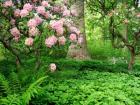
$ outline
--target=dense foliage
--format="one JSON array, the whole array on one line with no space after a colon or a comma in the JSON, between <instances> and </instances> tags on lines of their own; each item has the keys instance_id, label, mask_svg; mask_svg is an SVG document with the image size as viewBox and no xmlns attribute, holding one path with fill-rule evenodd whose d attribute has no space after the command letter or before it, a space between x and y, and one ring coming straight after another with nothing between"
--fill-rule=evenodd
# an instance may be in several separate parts
<instances>
[{"instance_id":1,"label":"dense foliage","mask_svg":"<svg viewBox=\"0 0 140 105\"><path fill-rule=\"evenodd\" d=\"M98 71L79 71L72 69L74 70L66 70L65 68L65 71L60 71L55 74L51 75L51 76L48 80L49 82L47 87L45 91L46 95L38 99L33 99L36 101L31 101L32 104L36 105L43 104L41 105L48 103L48 104L65 105L67 104L72 105L127 105L139 105L140 101L139 93L140 89L139 88L140 84L139 80L140 78L133 75L130 75L122 73L99 72L98 69L94 69ZM35 104L38 103L40 104Z\"/></svg>"}]
</instances>

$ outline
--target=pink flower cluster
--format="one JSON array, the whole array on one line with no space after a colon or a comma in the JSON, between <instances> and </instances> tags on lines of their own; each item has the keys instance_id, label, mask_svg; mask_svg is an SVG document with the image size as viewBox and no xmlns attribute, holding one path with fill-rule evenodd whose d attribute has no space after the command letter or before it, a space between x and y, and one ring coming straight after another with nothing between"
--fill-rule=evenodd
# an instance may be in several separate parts
<instances>
[{"instance_id":1,"label":"pink flower cluster","mask_svg":"<svg viewBox=\"0 0 140 105\"><path fill-rule=\"evenodd\" d=\"M33 44L33 38L26 38L25 43L25 45L30 46L34 45Z\"/></svg>"},{"instance_id":2,"label":"pink flower cluster","mask_svg":"<svg viewBox=\"0 0 140 105\"><path fill-rule=\"evenodd\" d=\"M20 14L21 18L26 17L28 14L29 16L29 11L25 10L27 9L22 9L20 12Z\"/></svg>"},{"instance_id":3,"label":"pink flower cluster","mask_svg":"<svg viewBox=\"0 0 140 105\"><path fill-rule=\"evenodd\" d=\"M61 6L57 5L53 7L52 10L54 13L62 13L63 9Z\"/></svg>"},{"instance_id":4,"label":"pink flower cluster","mask_svg":"<svg viewBox=\"0 0 140 105\"><path fill-rule=\"evenodd\" d=\"M12 23L10 24L14 26L16 21L15 19L11 19L10 23Z\"/></svg>"},{"instance_id":5,"label":"pink flower cluster","mask_svg":"<svg viewBox=\"0 0 140 105\"><path fill-rule=\"evenodd\" d=\"M51 72L55 72L57 68L55 63L51 63L49 67L49 68Z\"/></svg>"},{"instance_id":6,"label":"pink flower cluster","mask_svg":"<svg viewBox=\"0 0 140 105\"><path fill-rule=\"evenodd\" d=\"M55 20L51 21L50 24L51 28L55 30L58 36L59 36L63 35L64 31L63 25L64 23L63 19L57 21Z\"/></svg>"},{"instance_id":7,"label":"pink flower cluster","mask_svg":"<svg viewBox=\"0 0 140 105\"><path fill-rule=\"evenodd\" d=\"M13 5L13 4L12 0L7 0L9 1L5 1L3 5L5 7L12 7Z\"/></svg>"},{"instance_id":8,"label":"pink flower cluster","mask_svg":"<svg viewBox=\"0 0 140 105\"><path fill-rule=\"evenodd\" d=\"M39 25L43 22L43 19L38 16L37 16L34 18L38 26Z\"/></svg>"},{"instance_id":9,"label":"pink flower cluster","mask_svg":"<svg viewBox=\"0 0 140 105\"><path fill-rule=\"evenodd\" d=\"M20 37L20 31L16 28L18 27L13 27L15 28L10 29L10 33L12 34L14 38L12 38L16 41L18 41Z\"/></svg>"},{"instance_id":10,"label":"pink flower cluster","mask_svg":"<svg viewBox=\"0 0 140 105\"><path fill-rule=\"evenodd\" d=\"M18 9L17 8L14 12L14 16L16 17L20 17L20 12L22 12Z\"/></svg>"},{"instance_id":11,"label":"pink flower cluster","mask_svg":"<svg viewBox=\"0 0 140 105\"><path fill-rule=\"evenodd\" d=\"M31 28L35 27L39 25L43 22L43 19L38 16L34 17L34 18L29 20L27 24L28 27Z\"/></svg>"},{"instance_id":12,"label":"pink flower cluster","mask_svg":"<svg viewBox=\"0 0 140 105\"><path fill-rule=\"evenodd\" d=\"M69 35L71 36L69 38L71 42L76 42L77 40L77 35L73 33Z\"/></svg>"},{"instance_id":13,"label":"pink flower cluster","mask_svg":"<svg viewBox=\"0 0 140 105\"><path fill-rule=\"evenodd\" d=\"M37 25L37 23L35 19L30 19L27 24L27 26L30 28L38 26Z\"/></svg>"},{"instance_id":14,"label":"pink flower cluster","mask_svg":"<svg viewBox=\"0 0 140 105\"><path fill-rule=\"evenodd\" d=\"M77 34L78 35L80 35L80 30L75 27L70 27L71 34L73 32Z\"/></svg>"},{"instance_id":15,"label":"pink flower cluster","mask_svg":"<svg viewBox=\"0 0 140 105\"><path fill-rule=\"evenodd\" d=\"M57 39L54 35L52 36L51 36L47 38L46 37L45 43L48 48L50 48L57 43Z\"/></svg>"},{"instance_id":16,"label":"pink flower cluster","mask_svg":"<svg viewBox=\"0 0 140 105\"><path fill-rule=\"evenodd\" d=\"M65 17L69 17L71 15L70 10L69 11L65 5L63 8L63 16Z\"/></svg>"},{"instance_id":17,"label":"pink flower cluster","mask_svg":"<svg viewBox=\"0 0 140 105\"><path fill-rule=\"evenodd\" d=\"M47 7L49 5L48 2L49 1L42 1L41 5L45 7Z\"/></svg>"},{"instance_id":18,"label":"pink flower cluster","mask_svg":"<svg viewBox=\"0 0 140 105\"><path fill-rule=\"evenodd\" d=\"M38 28L34 27L30 28L29 29L29 36L34 36L39 34L39 32Z\"/></svg>"},{"instance_id":19,"label":"pink flower cluster","mask_svg":"<svg viewBox=\"0 0 140 105\"><path fill-rule=\"evenodd\" d=\"M64 18L65 17L69 17L70 15L70 11L68 10L64 10L63 13Z\"/></svg>"},{"instance_id":20,"label":"pink flower cluster","mask_svg":"<svg viewBox=\"0 0 140 105\"><path fill-rule=\"evenodd\" d=\"M26 10L30 12L31 10L32 12L33 7L30 3L26 3L23 7L23 10Z\"/></svg>"},{"instance_id":21,"label":"pink flower cluster","mask_svg":"<svg viewBox=\"0 0 140 105\"><path fill-rule=\"evenodd\" d=\"M64 5L59 5L49 6L49 1L43 0L42 2L39 0L34 0L34 2L37 2L41 4L36 7L37 6L33 4L33 1L29 3L24 4L23 9L18 9L18 8L14 10L14 17L19 17L16 19L20 18L27 17L27 19L29 19L27 23L28 30L26 32L28 31L28 35L29 37L25 39L25 45L28 46L32 46L34 42L34 40L33 38L37 35L42 34L40 33L44 33L47 31L40 32L42 31L38 29L40 29L39 26L43 26L47 24L48 26L48 23L51 28L51 29L49 27L49 30L53 30L53 31L49 31L52 36L50 36L45 39L45 45L49 48L53 48L51 47L57 44L61 45L65 45L67 40L65 36L64 35L64 26L65 18L62 17L67 17L71 16L71 12L73 12L73 15L76 15L77 11L70 11L66 6L68 1L66 0L64 0ZM79 37L80 35L80 30L75 27L71 26L70 25L70 29L71 35L70 33L69 39L70 41L75 43L75 42L79 43L79 44L83 42L83 39ZM18 41L20 37L20 31L16 28L18 27L15 27L10 30L11 34L15 37L13 38ZM12 0L8 0L10 1L6 1L5 4L6 7L13 6ZM19 22L17 20L15 21L11 19L11 23L14 27L15 26L15 22ZM58 17L54 14L56 13L60 13L61 17L60 16L58 20ZM33 16L28 16L30 13L35 17L31 18L29 18ZM42 21L45 21L44 24L43 25L39 25L44 22ZM55 30L55 35L54 35L51 34L54 33ZM48 19L49 17L51 20L51 21ZM52 18L51 16L52 14ZM22 18L21 20L23 20ZM46 21L44 20L48 20ZM21 32L23 32L22 30ZM40 16L42 17L39 17ZM53 19L55 20L52 20Z\"/></svg>"},{"instance_id":22,"label":"pink flower cluster","mask_svg":"<svg viewBox=\"0 0 140 105\"><path fill-rule=\"evenodd\" d=\"M20 35L20 31L16 28L18 27L13 27L15 28L10 29L10 33L15 37L19 37Z\"/></svg>"},{"instance_id":23,"label":"pink flower cluster","mask_svg":"<svg viewBox=\"0 0 140 105\"><path fill-rule=\"evenodd\" d=\"M44 6L40 6L36 7L37 14L38 13L40 14L43 15L47 12L46 11Z\"/></svg>"},{"instance_id":24,"label":"pink flower cluster","mask_svg":"<svg viewBox=\"0 0 140 105\"><path fill-rule=\"evenodd\" d=\"M30 3L26 3L26 5L25 3L22 10L20 10L20 14L21 18L25 17L30 14L28 13L31 12L33 8L33 7ZM18 11L17 12L18 14Z\"/></svg>"},{"instance_id":25,"label":"pink flower cluster","mask_svg":"<svg viewBox=\"0 0 140 105\"><path fill-rule=\"evenodd\" d=\"M65 45L66 42L66 38L63 36L62 36L58 38L59 45Z\"/></svg>"},{"instance_id":26,"label":"pink flower cluster","mask_svg":"<svg viewBox=\"0 0 140 105\"><path fill-rule=\"evenodd\" d=\"M51 15L49 11L46 11L45 7L49 4L47 4L48 2L47 1L43 1L42 4L42 6L40 6L36 7L36 9L37 13L43 15L46 19L50 18Z\"/></svg>"}]
</instances>

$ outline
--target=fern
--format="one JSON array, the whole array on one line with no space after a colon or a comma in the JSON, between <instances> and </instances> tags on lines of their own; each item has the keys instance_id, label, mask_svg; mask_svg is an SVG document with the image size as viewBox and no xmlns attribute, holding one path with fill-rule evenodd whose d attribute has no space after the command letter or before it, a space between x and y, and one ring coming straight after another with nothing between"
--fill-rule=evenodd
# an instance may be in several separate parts
<instances>
[{"instance_id":1,"label":"fern","mask_svg":"<svg viewBox=\"0 0 140 105\"><path fill-rule=\"evenodd\" d=\"M7 96L10 92L9 82L5 79L4 75L0 74L0 96Z\"/></svg>"},{"instance_id":2,"label":"fern","mask_svg":"<svg viewBox=\"0 0 140 105\"><path fill-rule=\"evenodd\" d=\"M25 105L29 104L29 102L31 99L32 98L36 96L38 96L42 94L44 90L43 89L40 85L42 84L42 82L48 77L44 76L46 77L42 77L40 78L29 86L29 87L25 92L20 95L20 94L9 95L5 98L0 99L0 105Z\"/></svg>"},{"instance_id":3,"label":"fern","mask_svg":"<svg viewBox=\"0 0 140 105\"><path fill-rule=\"evenodd\" d=\"M21 85L20 81L19 80L18 75L14 72L12 72L11 74L10 72L9 79L10 84L9 84L13 93L18 93L20 91Z\"/></svg>"},{"instance_id":4,"label":"fern","mask_svg":"<svg viewBox=\"0 0 140 105\"><path fill-rule=\"evenodd\" d=\"M42 84L42 82L48 77L44 76L46 77L42 77L40 78L29 86L29 88L25 91L27 92L24 92L22 96L23 104L24 105L29 104L29 102L31 99L31 98L42 94L44 92L40 92L44 90L40 87L40 84Z\"/></svg>"},{"instance_id":5,"label":"fern","mask_svg":"<svg viewBox=\"0 0 140 105\"><path fill-rule=\"evenodd\" d=\"M0 105L22 105L22 104L18 95L16 94L12 95L10 95L5 98L1 99L0 100Z\"/></svg>"}]
</instances>

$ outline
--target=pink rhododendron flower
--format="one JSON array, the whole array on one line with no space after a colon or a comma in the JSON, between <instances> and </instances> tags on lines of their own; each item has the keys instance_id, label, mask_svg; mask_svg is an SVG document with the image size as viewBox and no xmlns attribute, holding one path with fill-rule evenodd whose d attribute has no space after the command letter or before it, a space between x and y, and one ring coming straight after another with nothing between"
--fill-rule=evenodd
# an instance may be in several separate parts
<instances>
[{"instance_id":1,"label":"pink rhododendron flower","mask_svg":"<svg viewBox=\"0 0 140 105\"><path fill-rule=\"evenodd\" d=\"M14 16L16 17L20 17L20 12L22 12L18 9L17 8L14 12Z\"/></svg>"},{"instance_id":2,"label":"pink rhododendron flower","mask_svg":"<svg viewBox=\"0 0 140 105\"><path fill-rule=\"evenodd\" d=\"M50 22L50 24L51 28L56 29L60 27L63 27L63 21L61 20L55 21L57 20L54 20Z\"/></svg>"},{"instance_id":3,"label":"pink rhododendron flower","mask_svg":"<svg viewBox=\"0 0 140 105\"><path fill-rule=\"evenodd\" d=\"M20 31L16 28L18 27L13 27L15 28L10 29L10 33L15 37L19 37L20 35Z\"/></svg>"},{"instance_id":4,"label":"pink rhododendron flower","mask_svg":"<svg viewBox=\"0 0 140 105\"><path fill-rule=\"evenodd\" d=\"M46 11L44 6L38 6L36 9L37 13L44 15Z\"/></svg>"},{"instance_id":5,"label":"pink rhododendron flower","mask_svg":"<svg viewBox=\"0 0 140 105\"><path fill-rule=\"evenodd\" d=\"M26 3L25 5L24 3L23 9L29 11L29 12L32 11L33 7L30 3Z\"/></svg>"},{"instance_id":6,"label":"pink rhododendron flower","mask_svg":"<svg viewBox=\"0 0 140 105\"><path fill-rule=\"evenodd\" d=\"M60 36L58 40L59 44L60 45L65 45L66 41L66 39L63 35L61 38Z\"/></svg>"},{"instance_id":7,"label":"pink rhododendron flower","mask_svg":"<svg viewBox=\"0 0 140 105\"><path fill-rule=\"evenodd\" d=\"M63 12L63 16L69 17L70 15L70 11L68 10L64 10Z\"/></svg>"},{"instance_id":8,"label":"pink rhododendron flower","mask_svg":"<svg viewBox=\"0 0 140 105\"><path fill-rule=\"evenodd\" d=\"M45 40L45 43L48 48L50 48L57 43L57 39L54 35L49 37Z\"/></svg>"},{"instance_id":9,"label":"pink rhododendron flower","mask_svg":"<svg viewBox=\"0 0 140 105\"><path fill-rule=\"evenodd\" d=\"M70 34L70 37L69 37L72 42L76 42L77 41L77 37L76 34L72 34L74 33Z\"/></svg>"},{"instance_id":10,"label":"pink rhododendron flower","mask_svg":"<svg viewBox=\"0 0 140 105\"><path fill-rule=\"evenodd\" d=\"M52 8L53 12L57 13L61 13L62 11L62 7L60 6L55 6Z\"/></svg>"},{"instance_id":11,"label":"pink rhododendron flower","mask_svg":"<svg viewBox=\"0 0 140 105\"><path fill-rule=\"evenodd\" d=\"M57 34L58 35L62 35L64 31L63 27L64 21L62 20L57 20L59 21L54 20L50 22L50 25L52 29L56 30Z\"/></svg>"},{"instance_id":12,"label":"pink rhododendron flower","mask_svg":"<svg viewBox=\"0 0 140 105\"><path fill-rule=\"evenodd\" d=\"M43 21L43 19L38 16L37 16L34 18L37 24L38 25L42 23Z\"/></svg>"},{"instance_id":13,"label":"pink rhododendron flower","mask_svg":"<svg viewBox=\"0 0 140 105\"><path fill-rule=\"evenodd\" d=\"M45 7L49 6L48 5L48 2L46 1L42 1L41 5Z\"/></svg>"},{"instance_id":14,"label":"pink rhododendron flower","mask_svg":"<svg viewBox=\"0 0 140 105\"><path fill-rule=\"evenodd\" d=\"M21 36L17 37L12 38L17 42L19 41L20 37Z\"/></svg>"},{"instance_id":15,"label":"pink rhododendron flower","mask_svg":"<svg viewBox=\"0 0 140 105\"><path fill-rule=\"evenodd\" d=\"M49 67L49 68L51 72L55 72L57 67L56 68L56 64L52 63L51 63Z\"/></svg>"},{"instance_id":16,"label":"pink rhododendron flower","mask_svg":"<svg viewBox=\"0 0 140 105\"><path fill-rule=\"evenodd\" d=\"M80 30L75 27L70 27L71 34L73 32L77 34L78 35L80 35Z\"/></svg>"},{"instance_id":17,"label":"pink rhododendron flower","mask_svg":"<svg viewBox=\"0 0 140 105\"><path fill-rule=\"evenodd\" d=\"M11 19L10 23L13 25L15 25L15 21L16 23L15 19Z\"/></svg>"},{"instance_id":18,"label":"pink rhododendron flower","mask_svg":"<svg viewBox=\"0 0 140 105\"><path fill-rule=\"evenodd\" d=\"M50 12L48 11L43 14L43 15L46 19L50 18Z\"/></svg>"},{"instance_id":19,"label":"pink rhododendron flower","mask_svg":"<svg viewBox=\"0 0 140 105\"><path fill-rule=\"evenodd\" d=\"M26 38L25 43L25 45L30 46L34 45L33 44L33 38Z\"/></svg>"},{"instance_id":20,"label":"pink rhododendron flower","mask_svg":"<svg viewBox=\"0 0 140 105\"><path fill-rule=\"evenodd\" d=\"M30 36L34 36L39 34L39 30L35 27L33 27L29 29L29 34Z\"/></svg>"},{"instance_id":21,"label":"pink rhododendron flower","mask_svg":"<svg viewBox=\"0 0 140 105\"><path fill-rule=\"evenodd\" d=\"M30 19L27 24L27 26L30 28L38 26L37 25L37 21L34 19Z\"/></svg>"},{"instance_id":22,"label":"pink rhododendron flower","mask_svg":"<svg viewBox=\"0 0 140 105\"><path fill-rule=\"evenodd\" d=\"M25 16L29 15L29 11L23 9L23 10L20 11L20 16L23 17L27 17Z\"/></svg>"},{"instance_id":23,"label":"pink rhododendron flower","mask_svg":"<svg viewBox=\"0 0 140 105\"><path fill-rule=\"evenodd\" d=\"M64 31L64 28L62 27L57 27L56 30L56 32L58 36L63 35Z\"/></svg>"},{"instance_id":24,"label":"pink rhododendron flower","mask_svg":"<svg viewBox=\"0 0 140 105\"><path fill-rule=\"evenodd\" d=\"M4 7L12 7L13 5L13 4L12 0L9 0L4 2Z\"/></svg>"}]
</instances>

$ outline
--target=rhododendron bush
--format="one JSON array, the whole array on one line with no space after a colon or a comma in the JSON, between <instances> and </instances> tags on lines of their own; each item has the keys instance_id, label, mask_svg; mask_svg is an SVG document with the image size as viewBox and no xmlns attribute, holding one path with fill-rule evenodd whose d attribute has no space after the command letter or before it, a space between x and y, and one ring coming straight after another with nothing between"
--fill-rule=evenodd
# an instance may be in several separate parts
<instances>
[{"instance_id":1,"label":"rhododendron bush","mask_svg":"<svg viewBox=\"0 0 140 105\"><path fill-rule=\"evenodd\" d=\"M20 54L29 55L30 53L34 53L37 57L41 56L42 50L43 49L47 49L42 51L51 51L49 50L52 49L56 49L50 52L55 51L58 49L62 49L66 51L65 49L67 49L71 42L72 43L81 43L82 39L80 36L80 30L75 27L76 26L68 25L68 21L72 21L69 19L73 16L76 16L74 12L70 12L74 10L70 10L66 0L62 1L58 0L58 1L45 0L41 0L23 1L25 2L19 0L17 1L8 0L6 1L0 2L0 22L1 20L0 26L1 28L0 33L1 33L0 37L0 41L4 46L7 49L14 55L20 64ZM47 53L44 55L49 56L47 55L52 53Z\"/></svg>"}]
</instances>

